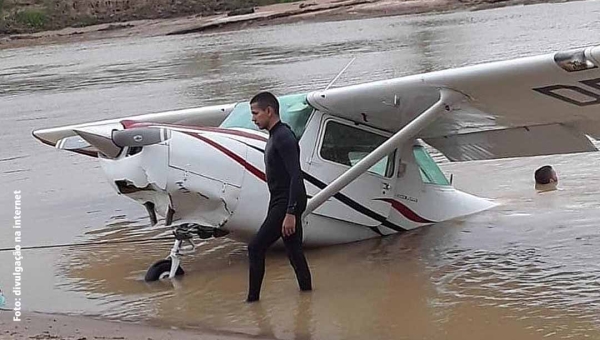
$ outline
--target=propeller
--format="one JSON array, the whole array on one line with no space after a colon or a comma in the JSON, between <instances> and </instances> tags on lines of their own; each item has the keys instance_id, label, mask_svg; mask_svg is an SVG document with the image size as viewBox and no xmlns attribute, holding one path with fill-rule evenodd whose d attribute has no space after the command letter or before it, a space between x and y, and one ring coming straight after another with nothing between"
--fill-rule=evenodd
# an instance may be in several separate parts
<instances>
[{"instance_id":1,"label":"propeller","mask_svg":"<svg viewBox=\"0 0 600 340\"><path fill-rule=\"evenodd\" d=\"M75 129L73 131L82 138L98 150L102 154L109 158L114 158L118 157L122 150L122 147L120 147L114 143L111 137L111 134L113 130L112 126L100 125L102 126L92 126Z\"/></svg>"},{"instance_id":2,"label":"propeller","mask_svg":"<svg viewBox=\"0 0 600 340\"><path fill-rule=\"evenodd\" d=\"M170 138L170 131L164 128L152 127L138 128L123 130L119 130L115 129L111 126L91 126L72 130L79 136L94 147L101 153L107 157L112 159L117 158L125 147L141 147L155 144L166 141Z\"/></svg>"}]
</instances>

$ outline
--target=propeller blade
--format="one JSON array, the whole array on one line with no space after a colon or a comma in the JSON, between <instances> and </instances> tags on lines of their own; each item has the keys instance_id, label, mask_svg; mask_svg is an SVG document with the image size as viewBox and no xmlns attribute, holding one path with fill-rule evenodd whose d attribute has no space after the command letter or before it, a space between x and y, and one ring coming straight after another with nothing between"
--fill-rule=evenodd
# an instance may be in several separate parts
<instances>
[{"instance_id":1,"label":"propeller blade","mask_svg":"<svg viewBox=\"0 0 600 340\"><path fill-rule=\"evenodd\" d=\"M116 158L122 152L122 147L120 147L114 143L111 137L112 133L112 129L108 130L105 126L92 126L90 127L75 129L73 131L86 141L96 148L102 154L109 158Z\"/></svg>"}]
</instances>

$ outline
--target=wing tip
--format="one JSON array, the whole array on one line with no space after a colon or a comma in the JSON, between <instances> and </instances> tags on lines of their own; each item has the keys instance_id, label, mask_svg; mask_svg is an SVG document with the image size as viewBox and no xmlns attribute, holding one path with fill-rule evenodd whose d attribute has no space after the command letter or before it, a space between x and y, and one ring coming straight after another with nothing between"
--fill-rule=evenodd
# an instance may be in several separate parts
<instances>
[{"instance_id":1,"label":"wing tip","mask_svg":"<svg viewBox=\"0 0 600 340\"><path fill-rule=\"evenodd\" d=\"M47 145L54 146L52 147L56 146L56 144L49 140L44 138L42 134L42 131L44 130L34 130L30 133L32 133L32 136L41 142Z\"/></svg>"}]
</instances>

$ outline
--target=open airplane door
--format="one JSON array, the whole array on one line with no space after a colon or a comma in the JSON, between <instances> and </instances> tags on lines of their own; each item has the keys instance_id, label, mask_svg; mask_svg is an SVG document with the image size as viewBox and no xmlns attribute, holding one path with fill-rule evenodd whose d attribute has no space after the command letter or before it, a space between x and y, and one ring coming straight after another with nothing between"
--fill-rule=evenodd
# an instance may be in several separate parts
<instances>
[{"instance_id":1,"label":"open airplane door","mask_svg":"<svg viewBox=\"0 0 600 340\"><path fill-rule=\"evenodd\" d=\"M374 227L378 226L388 218L391 209L390 204L384 201L393 198L395 191L395 180L394 171L396 160L396 153L392 152L374 165L366 172L362 174L340 192L316 209L314 213L353 223ZM312 158L309 172L324 183L331 183L383 143L389 138L389 134L364 126L358 126L352 122L332 116L324 115L321 121L319 136Z\"/></svg>"}]
</instances>

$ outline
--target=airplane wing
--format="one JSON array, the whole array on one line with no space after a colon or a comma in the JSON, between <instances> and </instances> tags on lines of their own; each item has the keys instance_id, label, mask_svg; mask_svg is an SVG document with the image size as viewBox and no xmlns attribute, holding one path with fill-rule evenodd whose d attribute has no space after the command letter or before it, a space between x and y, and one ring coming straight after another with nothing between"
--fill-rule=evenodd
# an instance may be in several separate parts
<instances>
[{"instance_id":1,"label":"airplane wing","mask_svg":"<svg viewBox=\"0 0 600 340\"><path fill-rule=\"evenodd\" d=\"M449 89L462 94L465 98L451 112L442 116L420 131L417 136L436 148L452 161L463 161L593 151L598 151L587 136L600 139L600 46L458 68L309 93L308 100L311 105L324 112L392 132L399 130L440 99L440 89Z\"/></svg>"},{"instance_id":2,"label":"airplane wing","mask_svg":"<svg viewBox=\"0 0 600 340\"><path fill-rule=\"evenodd\" d=\"M74 152L90 156L96 157L99 149L88 142L89 137L84 135L92 133L97 136L103 136L109 139L113 130L122 130L123 128L121 121L134 121L169 124L177 124L193 126L218 126L229 114L235 106L234 104L214 106L147 114L99 121L81 124L36 130L32 132L33 136L42 142L60 149ZM102 143L102 139L97 142Z\"/></svg>"}]
</instances>

